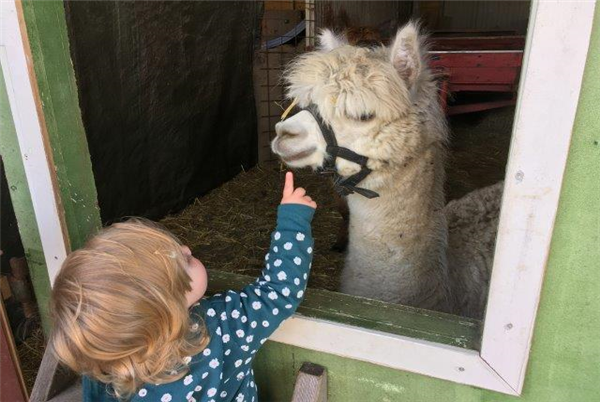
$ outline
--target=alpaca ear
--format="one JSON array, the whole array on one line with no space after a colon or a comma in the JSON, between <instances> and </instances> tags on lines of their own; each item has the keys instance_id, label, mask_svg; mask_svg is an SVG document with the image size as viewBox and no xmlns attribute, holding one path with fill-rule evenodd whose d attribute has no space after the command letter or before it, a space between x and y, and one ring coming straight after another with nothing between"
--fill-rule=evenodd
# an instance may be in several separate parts
<instances>
[{"instance_id":1,"label":"alpaca ear","mask_svg":"<svg viewBox=\"0 0 600 402\"><path fill-rule=\"evenodd\" d=\"M418 24L414 22L410 22L398 30L394 41L392 45L390 54L391 62L402 78L406 81L411 89L422 71L422 64Z\"/></svg>"},{"instance_id":2,"label":"alpaca ear","mask_svg":"<svg viewBox=\"0 0 600 402\"><path fill-rule=\"evenodd\" d=\"M328 52L342 46L348 45L348 40L343 36L334 34L330 29L325 29L318 35L319 50L323 51Z\"/></svg>"}]
</instances>

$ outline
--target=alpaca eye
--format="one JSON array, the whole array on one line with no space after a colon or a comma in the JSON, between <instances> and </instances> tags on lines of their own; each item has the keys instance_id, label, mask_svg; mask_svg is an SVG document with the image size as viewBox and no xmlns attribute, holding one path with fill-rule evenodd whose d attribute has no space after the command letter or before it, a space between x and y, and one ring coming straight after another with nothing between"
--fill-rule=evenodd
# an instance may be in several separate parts
<instances>
[{"instance_id":1,"label":"alpaca eye","mask_svg":"<svg viewBox=\"0 0 600 402\"><path fill-rule=\"evenodd\" d=\"M373 113L368 113L370 114L362 114L359 119L359 120L363 122L367 122L373 120L375 116Z\"/></svg>"}]
</instances>

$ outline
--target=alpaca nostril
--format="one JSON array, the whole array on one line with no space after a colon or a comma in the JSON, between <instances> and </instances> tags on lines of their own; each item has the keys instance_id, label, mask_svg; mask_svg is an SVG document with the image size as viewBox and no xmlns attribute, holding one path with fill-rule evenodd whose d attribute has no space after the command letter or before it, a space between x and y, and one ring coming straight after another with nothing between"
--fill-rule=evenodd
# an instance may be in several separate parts
<instances>
[{"instance_id":1,"label":"alpaca nostril","mask_svg":"<svg viewBox=\"0 0 600 402\"><path fill-rule=\"evenodd\" d=\"M279 134L282 138L287 137L294 137L299 135L299 133L294 132L286 130L281 130Z\"/></svg>"},{"instance_id":2,"label":"alpaca nostril","mask_svg":"<svg viewBox=\"0 0 600 402\"><path fill-rule=\"evenodd\" d=\"M292 124L278 123L275 127L276 134L280 139L287 138L296 137L302 134L302 127L296 127Z\"/></svg>"}]
</instances>

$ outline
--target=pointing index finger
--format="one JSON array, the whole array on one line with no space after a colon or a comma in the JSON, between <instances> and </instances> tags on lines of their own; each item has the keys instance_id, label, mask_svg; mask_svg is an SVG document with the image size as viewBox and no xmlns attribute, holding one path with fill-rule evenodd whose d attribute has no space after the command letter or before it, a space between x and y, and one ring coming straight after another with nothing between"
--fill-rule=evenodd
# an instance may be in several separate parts
<instances>
[{"instance_id":1,"label":"pointing index finger","mask_svg":"<svg viewBox=\"0 0 600 402\"><path fill-rule=\"evenodd\" d=\"M285 182L283 191L283 195L284 197L292 195L292 194L294 190L294 182L293 173L288 171L286 174L285 178Z\"/></svg>"}]
</instances>

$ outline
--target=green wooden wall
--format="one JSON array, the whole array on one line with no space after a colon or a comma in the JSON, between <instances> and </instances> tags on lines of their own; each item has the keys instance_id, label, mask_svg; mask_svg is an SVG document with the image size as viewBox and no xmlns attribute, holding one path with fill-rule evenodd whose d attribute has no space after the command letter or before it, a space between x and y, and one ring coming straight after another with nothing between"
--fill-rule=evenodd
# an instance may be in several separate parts
<instances>
[{"instance_id":1,"label":"green wooden wall","mask_svg":"<svg viewBox=\"0 0 600 402\"><path fill-rule=\"evenodd\" d=\"M577 402L600 401L600 126L600 7L596 6L594 27L566 172L534 337L525 385L521 398L514 397L386 368L379 366L270 342L259 353L255 370L263 401L290 401L296 373L303 361L309 361L326 366L329 372L329 402L375 401L438 402L508 401L515 400L526 402Z\"/></svg>"}]
</instances>

